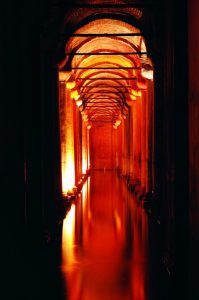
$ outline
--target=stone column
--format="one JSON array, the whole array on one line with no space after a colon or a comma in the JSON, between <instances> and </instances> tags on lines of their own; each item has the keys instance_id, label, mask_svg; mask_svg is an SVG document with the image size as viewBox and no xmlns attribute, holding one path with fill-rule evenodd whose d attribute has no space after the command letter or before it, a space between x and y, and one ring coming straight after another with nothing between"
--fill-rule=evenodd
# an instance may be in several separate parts
<instances>
[{"instance_id":1,"label":"stone column","mask_svg":"<svg viewBox=\"0 0 199 300\"><path fill-rule=\"evenodd\" d=\"M146 124L148 120L147 121L146 110L146 93L143 89L142 94L141 98L140 96L141 106L141 185L143 189L146 189L147 174L146 157Z\"/></svg>"},{"instance_id":2,"label":"stone column","mask_svg":"<svg viewBox=\"0 0 199 300\"><path fill-rule=\"evenodd\" d=\"M141 104L140 100L136 100L134 103L133 108L133 166L133 179L140 181L141 175Z\"/></svg>"},{"instance_id":3,"label":"stone column","mask_svg":"<svg viewBox=\"0 0 199 300\"><path fill-rule=\"evenodd\" d=\"M146 108L146 175L147 173L146 180L146 188L147 192L151 192L153 188L154 184L154 164L153 166L154 158L154 109L153 105L154 101L154 95L153 82L148 80L147 83L147 92L146 97L147 95Z\"/></svg>"},{"instance_id":4,"label":"stone column","mask_svg":"<svg viewBox=\"0 0 199 300\"><path fill-rule=\"evenodd\" d=\"M129 138L130 148L129 152L130 150L130 154L129 169L130 177L133 178L133 166L134 168L133 163L133 106L130 106L129 111L129 127L130 125L129 134Z\"/></svg>"},{"instance_id":5,"label":"stone column","mask_svg":"<svg viewBox=\"0 0 199 300\"><path fill-rule=\"evenodd\" d=\"M73 101L74 120L74 142L75 160L75 182L76 184L79 180L82 174L82 123L80 117L80 113L78 108L75 103L75 101Z\"/></svg>"},{"instance_id":6,"label":"stone column","mask_svg":"<svg viewBox=\"0 0 199 300\"><path fill-rule=\"evenodd\" d=\"M82 173L85 174L88 167L88 153L87 136L87 128L84 122L82 120Z\"/></svg>"},{"instance_id":7,"label":"stone column","mask_svg":"<svg viewBox=\"0 0 199 300\"><path fill-rule=\"evenodd\" d=\"M70 91L62 84L59 86L61 87L60 100L60 111L62 116L60 120L61 136L61 154L62 176L62 191L65 196L70 190L71 192L72 187L75 183L75 165L74 142L74 122L73 105L73 101L70 96Z\"/></svg>"}]
</instances>

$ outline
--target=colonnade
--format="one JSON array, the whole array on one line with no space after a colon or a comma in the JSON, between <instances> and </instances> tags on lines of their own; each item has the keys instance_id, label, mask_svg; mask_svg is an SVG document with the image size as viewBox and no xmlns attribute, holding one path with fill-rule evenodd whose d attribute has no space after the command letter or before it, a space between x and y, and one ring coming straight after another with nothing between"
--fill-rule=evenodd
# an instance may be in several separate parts
<instances>
[{"instance_id":1,"label":"colonnade","mask_svg":"<svg viewBox=\"0 0 199 300\"><path fill-rule=\"evenodd\" d=\"M153 124L154 104L153 80L146 80L146 86L134 100L128 102L128 113L119 126L114 129L111 124L93 124L91 130L83 116L71 95L70 89L68 89L65 81L59 81L59 109L61 160L62 186L62 191L64 195L71 193L73 188L78 185L82 175L87 173L90 168L113 169L117 170L118 174L126 178L130 188L135 189L141 193L151 193L154 188L154 128ZM91 152L91 163L90 160L90 150Z\"/></svg>"},{"instance_id":2,"label":"colonnade","mask_svg":"<svg viewBox=\"0 0 199 300\"><path fill-rule=\"evenodd\" d=\"M129 185L134 189L135 187L139 192L150 193L154 190L154 127L153 123L154 113L154 96L153 81L147 80L146 89L141 91L141 95L135 98L136 100L129 102L129 113L126 120L123 121L120 127L118 127L118 134L119 172L122 176L127 176Z\"/></svg>"},{"instance_id":3,"label":"colonnade","mask_svg":"<svg viewBox=\"0 0 199 300\"><path fill-rule=\"evenodd\" d=\"M83 174L86 174L90 167L89 140L89 130L87 127L86 123L82 120L80 112L74 101L71 96L70 90L66 87L66 83L63 81L59 81L59 111L60 119L59 117L60 129L60 137L61 159L61 167L62 187L62 191L63 195L71 194L75 188L80 182Z\"/></svg>"}]
</instances>

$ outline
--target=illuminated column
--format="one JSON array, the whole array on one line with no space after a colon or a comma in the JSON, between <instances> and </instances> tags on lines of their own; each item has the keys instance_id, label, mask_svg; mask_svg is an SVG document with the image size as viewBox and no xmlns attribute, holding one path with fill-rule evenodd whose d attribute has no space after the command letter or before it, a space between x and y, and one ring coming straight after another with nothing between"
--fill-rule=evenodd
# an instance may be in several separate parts
<instances>
[{"instance_id":1,"label":"illuminated column","mask_svg":"<svg viewBox=\"0 0 199 300\"><path fill-rule=\"evenodd\" d=\"M86 129L87 131L87 169L90 169L90 130Z\"/></svg>"},{"instance_id":2,"label":"illuminated column","mask_svg":"<svg viewBox=\"0 0 199 300\"><path fill-rule=\"evenodd\" d=\"M70 95L70 91L66 89L66 99L65 97L66 103L66 138L65 167L65 172L63 180L63 186L64 192L70 190L75 183L75 169L74 162L75 164L74 149L74 125L73 104L73 99L71 99Z\"/></svg>"},{"instance_id":3,"label":"illuminated column","mask_svg":"<svg viewBox=\"0 0 199 300\"><path fill-rule=\"evenodd\" d=\"M120 126L122 125L118 126L117 130L118 134L117 143L118 161L118 171L120 175L122 172L122 148L123 150L122 143L122 135L123 131L122 130L122 126Z\"/></svg>"},{"instance_id":4,"label":"illuminated column","mask_svg":"<svg viewBox=\"0 0 199 300\"><path fill-rule=\"evenodd\" d=\"M129 121L130 125L129 123L130 128L129 133L130 151L130 159L129 164L130 170L129 168L130 176L133 177L133 106L131 105L129 110L130 112L129 117Z\"/></svg>"},{"instance_id":5,"label":"illuminated column","mask_svg":"<svg viewBox=\"0 0 199 300\"><path fill-rule=\"evenodd\" d=\"M75 159L75 182L77 183L81 177L82 175L82 124L79 110L74 100L73 103L73 107L74 113L73 111L74 131L74 141Z\"/></svg>"},{"instance_id":6,"label":"illuminated column","mask_svg":"<svg viewBox=\"0 0 199 300\"><path fill-rule=\"evenodd\" d=\"M74 151L74 134L73 111L73 100L71 99L69 90L66 89L64 82L60 82L60 95L59 99L60 105L60 127L61 149L61 158L62 180L62 192L65 196L70 191L75 183Z\"/></svg>"},{"instance_id":7,"label":"illuminated column","mask_svg":"<svg viewBox=\"0 0 199 300\"><path fill-rule=\"evenodd\" d=\"M140 99L134 102L133 111L133 178L137 180L140 180L141 174L141 125L141 103Z\"/></svg>"},{"instance_id":8,"label":"illuminated column","mask_svg":"<svg viewBox=\"0 0 199 300\"><path fill-rule=\"evenodd\" d=\"M61 165L62 183L62 193L67 191L64 191L63 182L63 180L65 172L65 162L66 144L66 112L65 93L66 95L65 87L65 83L64 81L59 83L59 107L60 125L60 135L61 153Z\"/></svg>"},{"instance_id":9,"label":"illuminated column","mask_svg":"<svg viewBox=\"0 0 199 300\"><path fill-rule=\"evenodd\" d=\"M146 114L146 92L144 91L142 91L141 102L141 185L146 188L146 182L147 172L146 167L147 169L146 158L146 124L148 120Z\"/></svg>"},{"instance_id":10,"label":"illuminated column","mask_svg":"<svg viewBox=\"0 0 199 300\"><path fill-rule=\"evenodd\" d=\"M130 138L130 132L131 128L130 123L130 118L129 113L126 119L124 119L124 123L126 128L126 173L129 177L130 173L130 146L131 142L129 136Z\"/></svg>"},{"instance_id":11,"label":"illuminated column","mask_svg":"<svg viewBox=\"0 0 199 300\"><path fill-rule=\"evenodd\" d=\"M118 128L115 132L115 146L116 150L115 157L115 169L118 170L119 168L119 154L118 139L119 131Z\"/></svg>"},{"instance_id":12,"label":"illuminated column","mask_svg":"<svg viewBox=\"0 0 199 300\"><path fill-rule=\"evenodd\" d=\"M87 140L87 128L85 122L82 122L82 173L85 174L86 174L86 171L88 167L88 160L87 156L88 151L87 147L88 149Z\"/></svg>"},{"instance_id":13,"label":"illuminated column","mask_svg":"<svg viewBox=\"0 0 199 300\"><path fill-rule=\"evenodd\" d=\"M122 121L120 127L121 125L122 135L122 175L126 175L127 173L127 150L126 135L126 124L123 122Z\"/></svg>"},{"instance_id":14,"label":"illuminated column","mask_svg":"<svg viewBox=\"0 0 199 300\"><path fill-rule=\"evenodd\" d=\"M118 129L114 129L111 125L111 130L112 134L111 132L112 144L112 168L115 170L119 169L118 168Z\"/></svg>"},{"instance_id":15,"label":"illuminated column","mask_svg":"<svg viewBox=\"0 0 199 300\"><path fill-rule=\"evenodd\" d=\"M146 148L145 146L146 152L146 167L145 165L146 173L146 191L148 192L152 190L153 175L154 169L152 165L153 158L153 154L154 150L153 151L154 144L154 140L153 135L154 137L153 122L153 83L148 80L147 81L146 101L146 109L145 113L146 125Z\"/></svg>"},{"instance_id":16,"label":"illuminated column","mask_svg":"<svg viewBox=\"0 0 199 300\"><path fill-rule=\"evenodd\" d=\"M146 162L147 162L146 166L147 178L146 183L146 187L147 191L151 191L153 189L154 183L154 165L153 167L154 161L154 109L153 105L154 99L154 94L153 81L147 80L147 91L146 112Z\"/></svg>"}]
</instances>

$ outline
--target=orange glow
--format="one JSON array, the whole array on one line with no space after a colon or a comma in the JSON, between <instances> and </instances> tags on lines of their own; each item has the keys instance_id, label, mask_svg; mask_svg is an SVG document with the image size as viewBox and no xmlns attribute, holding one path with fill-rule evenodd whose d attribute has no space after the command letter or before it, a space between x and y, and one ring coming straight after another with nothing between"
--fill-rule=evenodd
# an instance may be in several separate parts
<instances>
[{"instance_id":1,"label":"orange glow","mask_svg":"<svg viewBox=\"0 0 199 300\"><path fill-rule=\"evenodd\" d=\"M87 169L90 169L90 132L91 131L87 130Z\"/></svg>"},{"instance_id":2,"label":"orange glow","mask_svg":"<svg viewBox=\"0 0 199 300\"><path fill-rule=\"evenodd\" d=\"M87 169L87 129L85 124L83 121L82 126L82 173L85 174Z\"/></svg>"},{"instance_id":3,"label":"orange glow","mask_svg":"<svg viewBox=\"0 0 199 300\"><path fill-rule=\"evenodd\" d=\"M116 228L118 232L121 232L122 228L121 221L121 219L119 215L117 210L115 209L114 213L114 217L116 225Z\"/></svg>"},{"instance_id":4,"label":"orange glow","mask_svg":"<svg viewBox=\"0 0 199 300\"><path fill-rule=\"evenodd\" d=\"M121 123L121 120L116 120L116 123L115 123L118 127Z\"/></svg>"},{"instance_id":5,"label":"orange glow","mask_svg":"<svg viewBox=\"0 0 199 300\"><path fill-rule=\"evenodd\" d=\"M73 153L66 148L65 159L65 163L63 160L62 165L62 188L64 196L65 194L66 196L69 191L71 194L72 190L72 189L75 183L75 179L74 162L74 153Z\"/></svg>"},{"instance_id":6,"label":"orange glow","mask_svg":"<svg viewBox=\"0 0 199 300\"><path fill-rule=\"evenodd\" d=\"M142 76L146 78L146 79L153 80L153 70L151 69L152 70L147 70L143 68L141 71Z\"/></svg>"},{"instance_id":7,"label":"orange glow","mask_svg":"<svg viewBox=\"0 0 199 300\"><path fill-rule=\"evenodd\" d=\"M84 121L88 121L88 117L85 113L84 115L83 113L82 118Z\"/></svg>"},{"instance_id":8,"label":"orange glow","mask_svg":"<svg viewBox=\"0 0 199 300\"><path fill-rule=\"evenodd\" d=\"M147 284L148 266L148 235L147 231L148 225L146 215L136 205L129 196L129 192L124 184L115 176L114 172L97 172L85 183L81 195L75 205L72 206L63 223L62 240L62 263L61 267L66 286L68 300L103 300L107 299L122 300L144 300L148 299L148 288ZM102 195L106 205L102 205Z\"/></svg>"},{"instance_id":9,"label":"orange glow","mask_svg":"<svg viewBox=\"0 0 199 300\"><path fill-rule=\"evenodd\" d=\"M97 58L97 59L91 56L86 57L83 61L79 62L81 67L85 67L96 63L100 64L108 62L110 64L116 64L116 63L125 67L130 67L132 66L132 62L129 58L122 56L118 55L116 58L115 55L109 55L109 57L107 61L107 56L103 55L99 55L101 56ZM77 64L73 65L76 66L76 65Z\"/></svg>"},{"instance_id":10,"label":"orange glow","mask_svg":"<svg viewBox=\"0 0 199 300\"><path fill-rule=\"evenodd\" d=\"M76 272L74 272L74 267L77 262L77 258L76 257L74 243L75 245L75 223L76 207L73 203L70 210L67 214L65 220L64 218L62 233L62 269L66 283L70 296L70 300L75 300L80 299L81 275Z\"/></svg>"},{"instance_id":11,"label":"orange glow","mask_svg":"<svg viewBox=\"0 0 199 300\"><path fill-rule=\"evenodd\" d=\"M132 100L134 101L138 98L134 95L131 94L129 95Z\"/></svg>"},{"instance_id":12,"label":"orange glow","mask_svg":"<svg viewBox=\"0 0 199 300\"><path fill-rule=\"evenodd\" d=\"M73 112L73 101L70 96L70 92L66 89L65 84L62 84L60 90L60 127L61 135L60 133L61 139L61 161L62 183L62 192L65 197L68 192L73 194L73 187L75 184L75 177L74 154L74 135Z\"/></svg>"},{"instance_id":13,"label":"orange glow","mask_svg":"<svg viewBox=\"0 0 199 300\"><path fill-rule=\"evenodd\" d=\"M137 97L138 95L140 98L141 94L141 91L139 90L132 89L131 91L132 95Z\"/></svg>"},{"instance_id":14,"label":"orange glow","mask_svg":"<svg viewBox=\"0 0 199 300\"><path fill-rule=\"evenodd\" d=\"M83 121L93 121L102 119L111 122L117 118L118 100L111 101L113 104L112 109L102 110L101 107L105 108L109 101L99 101L97 107L95 104L100 97L105 95L108 85L110 88L105 99L116 99L120 90L126 86L131 85L134 90L122 89L121 93L130 94L129 96L121 94L127 104L141 95L140 89L146 89L146 81L142 74L141 67L152 65L150 60L147 55L147 50L145 41L139 29L123 21L106 17L91 21L75 31L73 36L69 38L65 46L66 58L66 64L74 69L71 73L67 86L71 89L71 97L79 102L76 103L80 110L88 114L88 120L86 117ZM74 89L75 85L75 78L77 81L77 86L78 90ZM101 106L100 102L107 102ZM81 99L85 105L82 107ZM114 126L120 125L118 122ZM139 56L138 52L142 52ZM137 82L133 81L137 78Z\"/></svg>"},{"instance_id":15,"label":"orange glow","mask_svg":"<svg viewBox=\"0 0 199 300\"><path fill-rule=\"evenodd\" d=\"M76 104L78 107L82 105L82 100L78 100L77 99Z\"/></svg>"},{"instance_id":16,"label":"orange glow","mask_svg":"<svg viewBox=\"0 0 199 300\"><path fill-rule=\"evenodd\" d=\"M67 299L74 300L103 300L108 299L121 300L146 300L148 296L145 295L147 270L147 261L145 253L147 246L143 243L144 239L141 235L141 230L146 231L144 225L140 226L142 219L137 209L133 206L137 201L127 201L132 197L121 189L122 182L110 175L112 170L118 169L122 175L131 175L140 180L143 161L149 162L146 156L141 155L148 145L146 137L143 133L146 128L148 108L143 106L143 99L150 81L145 79L153 73L147 73L141 69L147 61L147 54L141 55L140 52L146 52L146 45L140 30L126 22L102 16L103 17L86 24L86 19L83 26L75 31L67 40L65 49L66 57L66 64L64 70L72 70L67 77L62 73L62 84L64 85L66 94L63 102L64 116L60 114L62 119L61 140L62 184L63 195L68 195L73 192L76 176L78 191L83 182L80 172L87 174L90 167L90 150L91 148L91 196L89 190L90 185L85 185L72 206L63 223L62 250L64 275L67 283ZM101 169L101 174L94 174L97 169ZM92 176L96 176L98 180L94 183Z\"/></svg>"},{"instance_id":17,"label":"orange glow","mask_svg":"<svg viewBox=\"0 0 199 300\"><path fill-rule=\"evenodd\" d=\"M75 33L117 33L115 32L122 33L137 33L141 32L135 27L125 22L117 20L105 18L104 19L96 20L89 23L77 30ZM112 38L107 38L103 39L99 37L98 38L94 38L88 41L86 38L82 37L71 37L68 42L66 48L66 52L70 52L74 48L78 49L79 44L85 46L88 42L92 46L97 47L100 43L100 48L103 48L104 44L104 43L108 43L108 49L111 49L110 46ZM131 43L137 47L144 49L144 40L139 36L127 36L122 39L122 41L118 41L121 45L121 47L124 47L124 43L127 47ZM99 39L99 43L98 42Z\"/></svg>"},{"instance_id":18,"label":"orange glow","mask_svg":"<svg viewBox=\"0 0 199 300\"><path fill-rule=\"evenodd\" d=\"M66 87L71 90L72 89L76 86L75 77L75 76L72 72L68 72L69 74L67 80L66 78L67 83L66 81Z\"/></svg>"},{"instance_id":19,"label":"orange glow","mask_svg":"<svg viewBox=\"0 0 199 300\"><path fill-rule=\"evenodd\" d=\"M73 203L70 210L67 214L63 222L62 239L62 254L63 262L68 264L69 265L73 263L74 261L74 250L73 243L74 245L74 240L75 234L74 236L75 230L75 206Z\"/></svg>"},{"instance_id":20,"label":"orange glow","mask_svg":"<svg viewBox=\"0 0 199 300\"><path fill-rule=\"evenodd\" d=\"M142 78L141 76L137 81L137 85L138 89L147 89L146 79Z\"/></svg>"},{"instance_id":21,"label":"orange glow","mask_svg":"<svg viewBox=\"0 0 199 300\"><path fill-rule=\"evenodd\" d=\"M73 90L72 92L71 90L71 98L77 100L79 98L79 94L77 90Z\"/></svg>"},{"instance_id":22,"label":"orange glow","mask_svg":"<svg viewBox=\"0 0 199 300\"><path fill-rule=\"evenodd\" d=\"M59 81L64 81L62 82L68 81L71 76L71 72L61 72L60 70L59 75Z\"/></svg>"},{"instance_id":23,"label":"orange glow","mask_svg":"<svg viewBox=\"0 0 199 300\"><path fill-rule=\"evenodd\" d=\"M76 82L74 81L72 82L68 82L66 83L66 87L71 90L72 89L76 86Z\"/></svg>"}]
</instances>

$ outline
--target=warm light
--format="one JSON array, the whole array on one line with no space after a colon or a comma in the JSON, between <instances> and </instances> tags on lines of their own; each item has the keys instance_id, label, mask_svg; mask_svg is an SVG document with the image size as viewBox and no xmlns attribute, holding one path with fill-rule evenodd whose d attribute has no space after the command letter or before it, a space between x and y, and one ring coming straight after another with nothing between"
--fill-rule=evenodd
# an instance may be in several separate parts
<instances>
[{"instance_id":1,"label":"warm light","mask_svg":"<svg viewBox=\"0 0 199 300\"><path fill-rule=\"evenodd\" d=\"M79 97L78 91L76 90L72 91L71 92L71 98L77 100Z\"/></svg>"},{"instance_id":2,"label":"warm light","mask_svg":"<svg viewBox=\"0 0 199 300\"><path fill-rule=\"evenodd\" d=\"M117 231L121 231L122 226L121 225L121 219L117 211L118 210L114 210L114 217L116 224Z\"/></svg>"},{"instance_id":3,"label":"warm light","mask_svg":"<svg viewBox=\"0 0 199 300\"><path fill-rule=\"evenodd\" d=\"M82 100L78 100L77 99L76 104L78 107L82 105Z\"/></svg>"},{"instance_id":4,"label":"warm light","mask_svg":"<svg viewBox=\"0 0 199 300\"><path fill-rule=\"evenodd\" d=\"M90 124L86 126L88 127L86 128L91 129L92 126Z\"/></svg>"},{"instance_id":5,"label":"warm light","mask_svg":"<svg viewBox=\"0 0 199 300\"><path fill-rule=\"evenodd\" d=\"M119 120L122 120L123 118L122 114L119 115Z\"/></svg>"},{"instance_id":6,"label":"warm light","mask_svg":"<svg viewBox=\"0 0 199 300\"><path fill-rule=\"evenodd\" d=\"M138 89L146 89L147 87L146 83L146 79L141 77L137 80L137 85Z\"/></svg>"},{"instance_id":7,"label":"warm light","mask_svg":"<svg viewBox=\"0 0 199 300\"><path fill-rule=\"evenodd\" d=\"M85 123L83 123L82 126L82 173L84 174L86 173L87 165L87 150L88 152L87 145L87 129Z\"/></svg>"},{"instance_id":8,"label":"warm light","mask_svg":"<svg viewBox=\"0 0 199 300\"><path fill-rule=\"evenodd\" d=\"M67 149L65 157L65 162L62 163L62 190L64 195L67 195L68 193L72 193L72 189L74 185L75 181L74 161L74 154L69 151L69 149Z\"/></svg>"},{"instance_id":9,"label":"warm light","mask_svg":"<svg viewBox=\"0 0 199 300\"><path fill-rule=\"evenodd\" d=\"M59 72L59 81L68 81L71 76L71 72Z\"/></svg>"},{"instance_id":10,"label":"warm light","mask_svg":"<svg viewBox=\"0 0 199 300\"><path fill-rule=\"evenodd\" d=\"M141 71L141 75L145 78L151 80L153 80L153 64L150 58L146 56L143 58L141 58L142 67Z\"/></svg>"},{"instance_id":11,"label":"warm light","mask_svg":"<svg viewBox=\"0 0 199 300\"><path fill-rule=\"evenodd\" d=\"M66 85L67 88L71 90L72 89L76 86L75 77L75 75L74 74L70 72L70 76L67 80Z\"/></svg>"},{"instance_id":12,"label":"warm light","mask_svg":"<svg viewBox=\"0 0 199 300\"><path fill-rule=\"evenodd\" d=\"M116 123L115 123L118 127L121 123L121 120L116 120Z\"/></svg>"},{"instance_id":13,"label":"warm light","mask_svg":"<svg viewBox=\"0 0 199 300\"><path fill-rule=\"evenodd\" d=\"M128 111L129 111L127 107L125 106L123 110L123 114L128 115Z\"/></svg>"},{"instance_id":14,"label":"warm light","mask_svg":"<svg viewBox=\"0 0 199 300\"><path fill-rule=\"evenodd\" d=\"M142 76L146 78L146 79L153 80L153 70L148 70L143 68L141 71Z\"/></svg>"},{"instance_id":15,"label":"warm light","mask_svg":"<svg viewBox=\"0 0 199 300\"><path fill-rule=\"evenodd\" d=\"M91 131L87 130L87 169L90 169L90 132Z\"/></svg>"},{"instance_id":16,"label":"warm light","mask_svg":"<svg viewBox=\"0 0 199 300\"><path fill-rule=\"evenodd\" d=\"M74 249L73 244L74 246L75 232L75 206L73 203L70 210L67 214L66 217L63 222L62 239L62 253L63 263L67 263L68 264L68 268L74 261Z\"/></svg>"},{"instance_id":17,"label":"warm light","mask_svg":"<svg viewBox=\"0 0 199 300\"><path fill-rule=\"evenodd\" d=\"M84 114L82 117L84 121L88 121L88 116Z\"/></svg>"},{"instance_id":18,"label":"warm light","mask_svg":"<svg viewBox=\"0 0 199 300\"><path fill-rule=\"evenodd\" d=\"M66 87L71 90L72 89L76 86L76 82L74 81L70 82L70 81L66 83Z\"/></svg>"},{"instance_id":19,"label":"warm light","mask_svg":"<svg viewBox=\"0 0 199 300\"><path fill-rule=\"evenodd\" d=\"M117 129L117 125L114 124L113 127L115 129Z\"/></svg>"},{"instance_id":20,"label":"warm light","mask_svg":"<svg viewBox=\"0 0 199 300\"><path fill-rule=\"evenodd\" d=\"M79 108L80 113L82 113L83 109L83 107L81 105Z\"/></svg>"},{"instance_id":21,"label":"warm light","mask_svg":"<svg viewBox=\"0 0 199 300\"><path fill-rule=\"evenodd\" d=\"M67 102L68 106L66 108L66 120L64 134L65 132L65 139L63 139L62 144L62 151L61 155L62 163L62 191L65 196L68 192L72 194L72 188L75 184L75 174L74 143L74 137L73 116L73 108L72 104L73 104L72 100L68 97Z\"/></svg>"},{"instance_id":22,"label":"warm light","mask_svg":"<svg viewBox=\"0 0 199 300\"><path fill-rule=\"evenodd\" d=\"M132 95L136 97L139 96L140 98L141 94L141 91L140 90L136 90L132 89L131 91Z\"/></svg>"},{"instance_id":23,"label":"warm light","mask_svg":"<svg viewBox=\"0 0 199 300\"><path fill-rule=\"evenodd\" d=\"M74 99L76 102L80 97L79 93L78 96L77 95Z\"/></svg>"},{"instance_id":24,"label":"warm light","mask_svg":"<svg viewBox=\"0 0 199 300\"><path fill-rule=\"evenodd\" d=\"M132 95L130 95L131 100L135 101L137 98L136 96Z\"/></svg>"},{"instance_id":25,"label":"warm light","mask_svg":"<svg viewBox=\"0 0 199 300\"><path fill-rule=\"evenodd\" d=\"M78 272L77 263L78 265L78 259L76 251L75 235L76 225L76 208L74 204L73 203L70 210L67 214L65 220L64 218L62 233L62 265L61 265L64 282L66 284L67 292L67 299L74 300L80 299L81 297L82 276L81 272Z\"/></svg>"}]
</instances>

